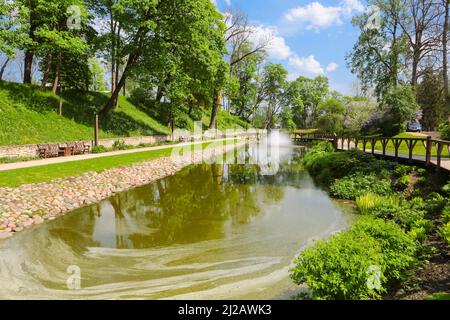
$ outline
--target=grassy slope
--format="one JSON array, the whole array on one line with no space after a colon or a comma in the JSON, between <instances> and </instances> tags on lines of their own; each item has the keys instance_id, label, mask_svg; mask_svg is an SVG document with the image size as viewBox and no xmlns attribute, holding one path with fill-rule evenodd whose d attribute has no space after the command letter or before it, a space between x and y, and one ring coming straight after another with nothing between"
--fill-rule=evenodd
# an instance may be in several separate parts
<instances>
[{"instance_id":1,"label":"grassy slope","mask_svg":"<svg viewBox=\"0 0 450 320\"><path fill-rule=\"evenodd\" d=\"M107 94L95 93L63 92L63 117L59 116L59 98L48 92L40 92L37 88L15 83L0 81L0 145L13 145L84 140L93 140L93 113L104 104L107 98ZM156 120L130 102L124 97L120 97L119 109L112 112L106 121L101 122L100 138L106 138L146 135L170 134L169 128ZM245 123L225 112L220 112L218 117L219 127L224 128L245 126ZM208 111L205 111L203 121L207 122Z\"/></svg>"}]
</instances>

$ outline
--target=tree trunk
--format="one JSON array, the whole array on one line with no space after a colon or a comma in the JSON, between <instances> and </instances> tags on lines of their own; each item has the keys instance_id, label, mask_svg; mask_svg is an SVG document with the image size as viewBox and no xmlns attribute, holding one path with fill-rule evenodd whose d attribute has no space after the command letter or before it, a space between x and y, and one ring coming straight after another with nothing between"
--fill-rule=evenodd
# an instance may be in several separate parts
<instances>
[{"instance_id":1,"label":"tree trunk","mask_svg":"<svg viewBox=\"0 0 450 320\"><path fill-rule=\"evenodd\" d=\"M44 91L48 82L48 78L49 74L52 64L52 55L50 51L47 55L47 63L45 71L44 69L43 77L40 88L41 91Z\"/></svg>"},{"instance_id":2,"label":"tree trunk","mask_svg":"<svg viewBox=\"0 0 450 320\"><path fill-rule=\"evenodd\" d=\"M53 82L52 93L55 94L57 93L57 90L61 75L62 54L61 51L62 50L59 50L57 58L56 74Z\"/></svg>"},{"instance_id":3,"label":"tree trunk","mask_svg":"<svg viewBox=\"0 0 450 320\"><path fill-rule=\"evenodd\" d=\"M0 81L4 79L3 78L4 72L7 66L10 61L10 59L8 56L6 60L3 64L0 70Z\"/></svg>"},{"instance_id":4,"label":"tree trunk","mask_svg":"<svg viewBox=\"0 0 450 320\"><path fill-rule=\"evenodd\" d=\"M215 95L213 104L212 108L210 121L209 128L212 129L216 127L216 124L217 112L221 102L221 96L220 92L217 92Z\"/></svg>"},{"instance_id":5,"label":"tree trunk","mask_svg":"<svg viewBox=\"0 0 450 320\"><path fill-rule=\"evenodd\" d=\"M28 50L25 52L24 71L24 78L23 80L24 84L31 84L32 82L32 67L34 55L34 53L32 50Z\"/></svg>"},{"instance_id":6,"label":"tree trunk","mask_svg":"<svg viewBox=\"0 0 450 320\"><path fill-rule=\"evenodd\" d=\"M448 66L448 43L449 17L449 0L444 0L445 4L444 6L445 10L445 14L443 30L443 38L442 42L443 48L443 74L444 88L445 106L445 110L447 113L450 112L450 94L449 89Z\"/></svg>"},{"instance_id":7,"label":"tree trunk","mask_svg":"<svg viewBox=\"0 0 450 320\"><path fill-rule=\"evenodd\" d=\"M106 103L103 108L98 114L104 117L115 107L115 102L117 101L120 91L123 87L125 85L126 79L130 70L133 66L138 58L138 54L134 53L129 56L128 60L119 82L118 83L114 91L111 96Z\"/></svg>"},{"instance_id":8,"label":"tree trunk","mask_svg":"<svg viewBox=\"0 0 450 320\"><path fill-rule=\"evenodd\" d=\"M34 55L34 50L30 48L25 49L24 68L24 76L23 80L24 84L32 84L32 70ZM35 17L36 13L35 14L36 1L28 0L26 5L28 6L29 12L29 18L30 16L29 23L30 25L28 35L29 33L29 37L33 42L35 39L35 31L37 30L37 26Z\"/></svg>"}]
</instances>

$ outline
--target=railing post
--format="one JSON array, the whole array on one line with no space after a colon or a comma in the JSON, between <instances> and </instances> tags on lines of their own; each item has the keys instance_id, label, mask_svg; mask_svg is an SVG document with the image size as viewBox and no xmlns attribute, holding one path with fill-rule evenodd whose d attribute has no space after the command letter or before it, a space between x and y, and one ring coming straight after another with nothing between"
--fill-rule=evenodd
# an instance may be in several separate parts
<instances>
[{"instance_id":1,"label":"railing post","mask_svg":"<svg viewBox=\"0 0 450 320\"><path fill-rule=\"evenodd\" d=\"M430 136L428 136L426 142L426 165L427 167L431 165L432 146L432 137Z\"/></svg>"}]
</instances>

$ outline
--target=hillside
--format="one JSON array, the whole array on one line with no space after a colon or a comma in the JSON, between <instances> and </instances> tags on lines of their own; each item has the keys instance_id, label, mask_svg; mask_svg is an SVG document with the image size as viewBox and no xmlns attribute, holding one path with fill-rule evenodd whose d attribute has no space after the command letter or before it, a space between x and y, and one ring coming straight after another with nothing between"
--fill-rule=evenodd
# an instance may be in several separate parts
<instances>
[{"instance_id":1,"label":"hillside","mask_svg":"<svg viewBox=\"0 0 450 320\"><path fill-rule=\"evenodd\" d=\"M62 116L59 115L59 97L47 92L42 92L35 87L14 83L0 81L0 145L12 145L81 140L91 140L93 136L93 115L96 109L101 107L107 98L106 94L99 93L71 92L63 93L63 109ZM101 122L100 138L108 138L129 136L170 134L169 128L152 117L144 110L134 105L126 97L120 97L119 108L111 113L106 120ZM220 112L218 118L218 124L221 129L245 126L245 122L225 112ZM205 124L208 120L208 110L202 111L201 119ZM185 124L192 121L186 113L178 116L183 118Z\"/></svg>"}]
</instances>

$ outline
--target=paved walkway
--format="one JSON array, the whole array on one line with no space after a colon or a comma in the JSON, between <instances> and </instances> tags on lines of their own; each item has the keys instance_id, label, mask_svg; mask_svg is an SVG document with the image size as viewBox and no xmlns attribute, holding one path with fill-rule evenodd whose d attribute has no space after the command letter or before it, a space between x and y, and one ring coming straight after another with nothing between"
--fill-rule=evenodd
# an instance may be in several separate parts
<instances>
[{"instance_id":1,"label":"paved walkway","mask_svg":"<svg viewBox=\"0 0 450 320\"><path fill-rule=\"evenodd\" d=\"M191 142L159 146L136 149L109 152L97 154L91 154L79 155L67 157L63 157L51 158L20 162L4 164L0 164L0 171L4 171L18 169L34 167L55 164L100 158L109 157L119 155L131 154L151 151L167 149L177 147L181 147L191 145L195 145L207 143L226 141L236 139L234 138L229 138L225 139L219 139L203 141L195 142Z\"/></svg>"},{"instance_id":2,"label":"paved walkway","mask_svg":"<svg viewBox=\"0 0 450 320\"><path fill-rule=\"evenodd\" d=\"M441 161L441 168L449 172L450 172L450 159L446 158L442 158ZM424 156L417 155L413 155L413 160L415 161L419 161L425 163L426 161L426 157ZM409 155L398 153L398 157L402 159L409 160ZM386 156L393 157L395 157L395 152L390 152L386 151ZM436 157L432 157L431 162L436 165L437 165L437 159ZM376 150L374 151L376 155L382 155L382 151L380 150ZM350 148L350 149L354 149L355 148L355 144L351 141ZM370 154L372 153L371 149L366 149L366 153ZM338 142L338 146L340 147L342 146L341 141L340 139ZM346 142L344 145L344 150L348 150ZM361 146L357 149L362 150Z\"/></svg>"}]
</instances>

